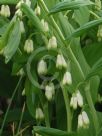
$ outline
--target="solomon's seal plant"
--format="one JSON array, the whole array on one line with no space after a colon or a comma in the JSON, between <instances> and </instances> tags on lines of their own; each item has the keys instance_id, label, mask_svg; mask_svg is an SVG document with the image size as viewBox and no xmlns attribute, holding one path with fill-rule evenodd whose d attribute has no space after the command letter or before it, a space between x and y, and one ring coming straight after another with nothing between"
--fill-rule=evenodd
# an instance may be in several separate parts
<instances>
[{"instance_id":1,"label":"solomon's seal plant","mask_svg":"<svg viewBox=\"0 0 102 136\"><path fill-rule=\"evenodd\" d=\"M102 84L102 34L102 0L0 0L0 136L39 136L102 136Z\"/></svg>"}]
</instances>

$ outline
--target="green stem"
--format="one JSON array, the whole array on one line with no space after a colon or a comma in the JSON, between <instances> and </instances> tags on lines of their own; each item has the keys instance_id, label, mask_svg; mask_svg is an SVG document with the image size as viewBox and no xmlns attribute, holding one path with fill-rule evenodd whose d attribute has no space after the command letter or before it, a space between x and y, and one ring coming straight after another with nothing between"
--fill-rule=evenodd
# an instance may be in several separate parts
<instances>
[{"instance_id":1,"label":"green stem","mask_svg":"<svg viewBox=\"0 0 102 136\"><path fill-rule=\"evenodd\" d=\"M95 108L94 107L93 103L90 92L90 83L87 83L87 86L85 88L85 92L88 103L91 110L92 115L94 124L96 131L96 135L98 133L99 125L98 119Z\"/></svg>"},{"instance_id":2,"label":"green stem","mask_svg":"<svg viewBox=\"0 0 102 136\"><path fill-rule=\"evenodd\" d=\"M98 19L100 19L100 18L97 14L92 11L90 11L90 15L91 14Z\"/></svg>"},{"instance_id":3,"label":"green stem","mask_svg":"<svg viewBox=\"0 0 102 136\"><path fill-rule=\"evenodd\" d=\"M24 102L21 115L18 127L17 132L18 133L14 136L17 136L20 130L21 125L23 118L25 107L25 102Z\"/></svg>"},{"instance_id":4,"label":"green stem","mask_svg":"<svg viewBox=\"0 0 102 136\"><path fill-rule=\"evenodd\" d=\"M21 82L22 78L21 76L14 91L12 95L10 104L9 104L6 112L4 118L0 131L0 136L2 136L3 129L7 118L8 113L12 103L12 101L14 97L19 86Z\"/></svg>"},{"instance_id":5,"label":"green stem","mask_svg":"<svg viewBox=\"0 0 102 136\"><path fill-rule=\"evenodd\" d=\"M66 89L64 88L63 87L61 84L62 88L62 91L65 103L66 110L67 116L67 131L70 132L71 130L71 113L69 101L69 97Z\"/></svg>"}]
</instances>

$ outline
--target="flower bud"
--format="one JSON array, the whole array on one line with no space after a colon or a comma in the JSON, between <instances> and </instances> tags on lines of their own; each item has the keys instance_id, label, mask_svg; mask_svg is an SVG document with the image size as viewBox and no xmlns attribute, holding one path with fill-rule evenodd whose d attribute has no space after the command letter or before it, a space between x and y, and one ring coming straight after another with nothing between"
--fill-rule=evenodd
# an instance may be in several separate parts
<instances>
[{"instance_id":1,"label":"flower bud","mask_svg":"<svg viewBox=\"0 0 102 136\"><path fill-rule=\"evenodd\" d=\"M62 67L65 68L67 67L67 64L62 54L58 54L57 56L56 67L60 69L62 69Z\"/></svg>"},{"instance_id":2,"label":"flower bud","mask_svg":"<svg viewBox=\"0 0 102 136\"><path fill-rule=\"evenodd\" d=\"M22 3L25 3L23 2L25 1L21 0L17 3L16 8L17 9L19 9L20 8Z\"/></svg>"},{"instance_id":3,"label":"flower bud","mask_svg":"<svg viewBox=\"0 0 102 136\"><path fill-rule=\"evenodd\" d=\"M82 128L83 126L83 119L81 113L78 117L78 128Z\"/></svg>"},{"instance_id":4,"label":"flower bud","mask_svg":"<svg viewBox=\"0 0 102 136\"><path fill-rule=\"evenodd\" d=\"M8 5L2 5L1 8L0 14L5 17L10 17L10 9Z\"/></svg>"},{"instance_id":5,"label":"flower bud","mask_svg":"<svg viewBox=\"0 0 102 136\"><path fill-rule=\"evenodd\" d=\"M62 83L64 85L68 85L66 84L71 85L72 84L72 80L71 73L70 72L66 72L64 75Z\"/></svg>"},{"instance_id":6,"label":"flower bud","mask_svg":"<svg viewBox=\"0 0 102 136\"><path fill-rule=\"evenodd\" d=\"M20 29L21 33L25 33L25 30L23 21L20 21Z\"/></svg>"},{"instance_id":7,"label":"flower bud","mask_svg":"<svg viewBox=\"0 0 102 136\"><path fill-rule=\"evenodd\" d=\"M22 96L25 96L25 87L22 92Z\"/></svg>"},{"instance_id":8,"label":"flower bud","mask_svg":"<svg viewBox=\"0 0 102 136\"><path fill-rule=\"evenodd\" d=\"M40 60L40 62L38 64L38 69L37 70L39 75L45 75L47 72L47 64L44 60Z\"/></svg>"},{"instance_id":9,"label":"flower bud","mask_svg":"<svg viewBox=\"0 0 102 136\"><path fill-rule=\"evenodd\" d=\"M16 15L20 18L22 18L22 12L19 8L15 13L15 15Z\"/></svg>"},{"instance_id":10,"label":"flower bud","mask_svg":"<svg viewBox=\"0 0 102 136\"><path fill-rule=\"evenodd\" d=\"M95 9L97 10L101 10L101 0L95 0Z\"/></svg>"},{"instance_id":11,"label":"flower bud","mask_svg":"<svg viewBox=\"0 0 102 136\"><path fill-rule=\"evenodd\" d=\"M26 0L25 3L29 8L31 5L31 1L30 0Z\"/></svg>"},{"instance_id":12,"label":"flower bud","mask_svg":"<svg viewBox=\"0 0 102 136\"><path fill-rule=\"evenodd\" d=\"M51 36L53 37L49 39L48 46L47 48L50 49L56 49L57 47L57 41L55 36Z\"/></svg>"},{"instance_id":13,"label":"flower bud","mask_svg":"<svg viewBox=\"0 0 102 136\"><path fill-rule=\"evenodd\" d=\"M82 113L82 117L84 125L85 126L89 125L89 119L87 114L84 110Z\"/></svg>"},{"instance_id":14,"label":"flower bud","mask_svg":"<svg viewBox=\"0 0 102 136\"><path fill-rule=\"evenodd\" d=\"M44 115L42 109L41 108L37 108L36 111L36 115L35 116L36 120L43 120L44 119Z\"/></svg>"},{"instance_id":15,"label":"flower bud","mask_svg":"<svg viewBox=\"0 0 102 136\"><path fill-rule=\"evenodd\" d=\"M37 7L35 9L35 13L38 17L41 13L41 10L39 6L37 4Z\"/></svg>"},{"instance_id":16,"label":"flower bud","mask_svg":"<svg viewBox=\"0 0 102 136\"><path fill-rule=\"evenodd\" d=\"M25 42L24 49L24 51L28 53L28 54L33 52L34 48L33 45L33 41L31 39L27 39Z\"/></svg>"},{"instance_id":17,"label":"flower bud","mask_svg":"<svg viewBox=\"0 0 102 136\"><path fill-rule=\"evenodd\" d=\"M81 108L83 105L83 98L80 92L79 93L79 89L76 94L78 103L78 104Z\"/></svg>"},{"instance_id":18,"label":"flower bud","mask_svg":"<svg viewBox=\"0 0 102 136\"><path fill-rule=\"evenodd\" d=\"M49 102L50 101L51 101L53 97L54 93L55 95L55 90L54 85L55 84L51 83L45 87L45 95Z\"/></svg>"},{"instance_id":19,"label":"flower bud","mask_svg":"<svg viewBox=\"0 0 102 136\"><path fill-rule=\"evenodd\" d=\"M24 76L24 71L22 67L17 73L17 76Z\"/></svg>"},{"instance_id":20,"label":"flower bud","mask_svg":"<svg viewBox=\"0 0 102 136\"><path fill-rule=\"evenodd\" d=\"M45 21L44 20L43 18L41 21L42 26L43 24L44 32L48 32L49 31L49 27L47 22Z\"/></svg>"}]
</instances>

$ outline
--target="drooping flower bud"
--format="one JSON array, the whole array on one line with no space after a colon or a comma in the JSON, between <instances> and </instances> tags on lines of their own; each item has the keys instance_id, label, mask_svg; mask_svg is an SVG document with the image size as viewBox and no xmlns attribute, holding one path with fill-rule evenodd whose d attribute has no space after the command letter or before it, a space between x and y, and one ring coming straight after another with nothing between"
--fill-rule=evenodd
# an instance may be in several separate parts
<instances>
[{"instance_id":1,"label":"drooping flower bud","mask_svg":"<svg viewBox=\"0 0 102 136\"><path fill-rule=\"evenodd\" d=\"M5 17L10 17L10 9L8 5L2 5L1 8L0 14Z\"/></svg>"},{"instance_id":2,"label":"drooping flower bud","mask_svg":"<svg viewBox=\"0 0 102 136\"><path fill-rule=\"evenodd\" d=\"M22 96L25 96L25 87L22 92Z\"/></svg>"},{"instance_id":3,"label":"drooping flower bud","mask_svg":"<svg viewBox=\"0 0 102 136\"><path fill-rule=\"evenodd\" d=\"M35 13L38 17L41 13L41 10L38 4L37 7L35 9Z\"/></svg>"},{"instance_id":4,"label":"drooping flower bud","mask_svg":"<svg viewBox=\"0 0 102 136\"><path fill-rule=\"evenodd\" d=\"M22 18L22 12L19 8L15 13L15 15L16 15L20 18Z\"/></svg>"},{"instance_id":5,"label":"drooping flower bud","mask_svg":"<svg viewBox=\"0 0 102 136\"><path fill-rule=\"evenodd\" d=\"M31 1L30 0L26 0L25 3L29 8L31 5Z\"/></svg>"},{"instance_id":6,"label":"drooping flower bud","mask_svg":"<svg viewBox=\"0 0 102 136\"><path fill-rule=\"evenodd\" d=\"M24 76L25 72L24 74L24 71L22 67L17 73L17 76Z\"/></svg>"},{"instance_id":7,"label":"drooping flower bud","mask_svg":"<svg viewBox=\"0 0 102 136\"><path fill-rule=\"evenodd\" d=\"M62 54L58 54L57 56L56 67L60 69L65 68L67 68L67 64Z\"/></svg>"},{"instance_id":8,"label":"drooping flower bud","mask_svg":"<svg viewBox=\"0 0 102 136\"><path fill-rule=\"evenodd\" d=\"M101 10L101 5L102 7L101 3L101 0L95 0L95 9L97 10Z\"/></svg>"},{"instance_id":9,"label":"drooping flower bud","mask_svg":"<svg viewBox=\"0 0 102 136\"><path fill-rule=\"evenodd\" d=\"M22 34L25 33L25 30L23 21L20 21L20 30Z\"/></svg>"},{"instance_id":10,"label":"drooping flower bud","mask_svg":"<svg viewBox=\"0 0 102 136\"><path fill-rule=\"evenodd\" d=\"M55 36L52 36L49 40L47 48L48 48L48 50L52 49L56 49L57 47L57 41Z\"/></svg>"},{"instance_id":11,"label":"drooping flower bud","mask_svg":"<svg viewBox=\"0 0 102 136\"><path fill-rule=\"evenodd\" d=\"M72 84L72 80L71 73L70 72L66 72L64 75L62 83L64 85L68 85L66 84L71 85Z\"/></svg>"},{"instance_id":12,"label":"drooping flower bud","mask_svg":"<svg viewBox=\"0 0 102 136\"><path fill-rule=\"evenodd\" d=\"M45 75L47 72L47 64L43 59L39 61L41 62L38 63L38 69L37 70L39 75Z\"/></svg>"},{"instance_id":13,"label":"drooping flower bud","mask_svg":"<svg viewBox=\"0 0 102 136\"><path fill-rule=\"evenodd\" d=\"M83 98L79 90L78 90L76 94L77 98L77 100L79 107L82 107L83 105Z\"/></svg>"},{"instance_id":14,"label":"drooping flower bud","mask_svg":"<svg viewBox=\"0 0 102 136\"><path fill-rule=\"evenodd\" d=\"M28 53L28 54L33 52L34 48L33 45L33 41L31 39L27 39L25 42L24 49L24 51Z\"/></svg>"},{"instance_id":15,"label":"drooping flower bud","mask_svg":"<svg viewBox=\"0 0 102 136\"><path fill-rule=\"evenodd\" d=\"M83 121L81 113L78 117L78 128L82 128L83 126Z\"/></svg>"},{"instance_id":16,"label":"drooping flower bud","mask_svg":"<svg viewBox=\"0 0 102 136\"><path fill-rule=\"evenodd\" d=\"M83 98L80 92L79 91L78 89L76 92L77 93L73 93L71 98L70 105L73 109L77 109L78 106L81 107L83 106Z\"/></svg>"},{"instance_id":17,"label":"drooping flower bud","mask_svg":"<svg viewBox=\"0 0 102 136\"><path fill-rule=\"evenodd\" d=\"M46 85L45 90L45 95L49 102L50 101L51 101L55 93L55 91L54 84L52 83L48 84L50 85Z\"/></svg>"},{"instance_id":18,"label":"drooping flower bud","mask_svg":"<svg viewBox=\"0 0 102 136\"><path fill-rule=\"evenodd\" d=\"M83 124L85 128L86 127L89 125L89 119L87 114L84 110L82 113Z\"/></svg>"},{"instance_id":19,"label":"drooping flower bud","mask_svg":"<svg viewBox=\"0 0 102 136\"><path fill-rule=\"evenodd\" d=\"M87 114L84 110L78 117L78 128L88 128L89 126L89 124L90 122Z\"/></svg>"},{"instance_id":20,"label":"drooping flower bud","mask_svg":"<svg viewBox=\"0 0 102 136\"><path fill-rule=\"evenodd\" d=\"M36 120L43 120L44 118L44 114L41 108L37 108L36 111L36 115L35 116Z\"/></svg>"},{"instance_id":21,"label":"drooping flower bud","mask_svg":"<svg viewBox=\"0 0 102 136\"><path fill-rule=\"evenodd\" d=\"M49 31L49 27L47 22L45 21L44 20L43 18L41 21L42 26L43 24L44 32L48 32Z\"/></svg>"},{"instance_id":22,"label":"drooping flower bud","mask_svg":"<svg viewBox=\"0 0 102 136\"><path fill-rule=\"evenodd\" d=\"M17 3L16 8L17 9L19 9L20 8L22 3L25 3L23 2L25 1L21 0Z\"/></svg>"}]
</instances>

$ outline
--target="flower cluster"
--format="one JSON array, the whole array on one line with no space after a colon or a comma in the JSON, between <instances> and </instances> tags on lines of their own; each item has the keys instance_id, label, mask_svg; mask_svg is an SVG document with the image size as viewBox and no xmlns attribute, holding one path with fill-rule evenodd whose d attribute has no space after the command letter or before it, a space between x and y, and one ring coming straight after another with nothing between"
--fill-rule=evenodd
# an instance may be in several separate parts
<instances>
[{"instance_id":1,"label":"flower cluster","mask_svg":"<svg viewBox=\"0 0 102 136\"><path fill-rule=\"evenodd\" d=\"M43 120L44 118L44 114L41 108L37 107L39 108L36 108L36 111L35 116L36 120Z\"/></svg>"},{"instance_id":2,"label":"flower cluster","mask_svg":"<svg viewBox=\"0 0 102 136\"><path fill-rule=\"evenodd\" d=\"M8 5L3 5L1 6L0 15L6 17L10 17L10 9Z\"/></svg>"}]
</instances>

